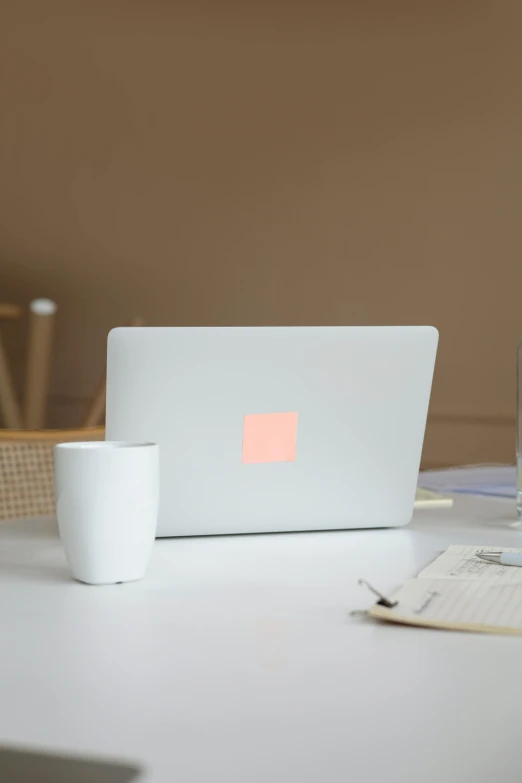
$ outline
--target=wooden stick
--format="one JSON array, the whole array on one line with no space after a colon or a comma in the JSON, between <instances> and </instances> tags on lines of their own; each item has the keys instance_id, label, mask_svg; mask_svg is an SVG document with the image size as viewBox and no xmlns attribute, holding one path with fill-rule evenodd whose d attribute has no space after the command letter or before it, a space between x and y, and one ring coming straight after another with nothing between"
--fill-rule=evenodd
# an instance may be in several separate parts
<instances>
[{"instance_id":1,"label":"wooden stick","mask_svg":"<svg viewBox=\"0 0 522 783\"><path fill-rule=\"evenodd\" d=\"M17 399L8 360L7 354L2 340L0 336L0 405L5 427L12 429L20 429L22 426L22 418L20 408Z\"/></svg>"},{"instance_id":2,"label":"wooden stick","mask_svg":"<svg viewBox=\"0 0 522 783\"><path fill-rule=\"evenodd\" d=\"M99 382L95 392L92 398L85 416L82 423L82 427L87 428L98 426L102 420L104 415L106 398L106 376L104 372Z\"/></svg>"},{"instance_id":3,"label":"wooden stick","mask_svg":"<svg viewBox=\"0 0 522 783\"><path fill-rule=\"evenodd\" d=\"M25 408L25 426L29 429L42 429L45 425L45 416L49 382L53 326L56 309L56 305L53 301L46 299L35 299L30 304L30 328L26 375Z\"/></svg>"},{"instance_id":4,"label":"wooden stick","mask_svg":"<svg viewBox=\"0 0 522 783\"><path fill-rule=\"evenodd\" d=\"M8 304L4 303L0 303L0 319L13 320L21 317L22 313L22 308L17 305Z\"/></svg>"},{"instance_id":5,"label":"wooden stick","mask_svg":"<svg viewBox=\"0 0 522 783\"><path fill-rule=\"evenodd\" d=\"M94 427L99 426L102 422L105 411L106 397L106 372L104 371L89 405L86 415L82 423L82 427ZM146 320L136 316L130 321L129 326L134 327L144 326Z\"/></svg>"}]
</instances>

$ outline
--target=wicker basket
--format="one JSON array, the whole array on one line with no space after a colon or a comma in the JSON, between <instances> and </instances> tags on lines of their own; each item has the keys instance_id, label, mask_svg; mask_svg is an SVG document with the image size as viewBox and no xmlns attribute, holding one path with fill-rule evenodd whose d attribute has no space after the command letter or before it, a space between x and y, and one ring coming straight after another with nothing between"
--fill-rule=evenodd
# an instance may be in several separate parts
<instances>
[{"instance_id":1,"label":"wicker basket","mask_svg":"<svg viewBox=\"0 0 522 783\"><path fill-rule=\"evenodd\" d=\"M69 441L95 441L104 439L104 429L100 427L91 429L34 431L0 430L0 521L19 518L55 514L53 453L54 446L58 443Z\"/></svg>"}]
</instances>

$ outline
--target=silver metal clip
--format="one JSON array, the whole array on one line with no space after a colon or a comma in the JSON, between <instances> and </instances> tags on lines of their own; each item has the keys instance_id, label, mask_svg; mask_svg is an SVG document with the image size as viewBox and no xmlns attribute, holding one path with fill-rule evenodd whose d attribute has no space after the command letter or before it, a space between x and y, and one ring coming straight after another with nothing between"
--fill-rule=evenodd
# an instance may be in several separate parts
<instances>
[{"instance_id":1,"label":"silver metal clip","mask_svg":"<svg viewBox=\"0 0 522 783\"><path fill-rule=\"evenodd\" d=\"M384 595L377 590L364 579L359 579L357 584L366 586L374 595L378 597L377 605L378 604L387 608L391 608L395 607L398 603L397 601L392 601L384 596Z\"/></svg>"}]
</instances>

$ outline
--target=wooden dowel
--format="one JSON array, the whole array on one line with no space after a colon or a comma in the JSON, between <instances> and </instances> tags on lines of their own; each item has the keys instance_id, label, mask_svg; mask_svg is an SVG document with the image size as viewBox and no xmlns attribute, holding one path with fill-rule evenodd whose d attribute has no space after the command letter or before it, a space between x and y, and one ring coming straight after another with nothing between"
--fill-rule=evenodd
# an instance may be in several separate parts
<instances>
[{"instance_id":1,"label":"wooden dowel","mask_svg":"<svg viewBox=\"0 0 522 783\"><path fill-rule=\"evenodd\" d=\"M95 427L102 424L105 411L106 397L106 372L104 371L89 405L86 415L82 423L82 427ZM146 320L136 316L130 321L129 326L134 327L144 326Z\"/></svg>"},{"instance_id":2,"label":"wooden dowel","mask_svg":"<svg viewBox=\"0 0 522 783\"><path fill-rule=\"evenodd\" d=\"M0 407L2 414L4 425L10 429L20 429L22 426L22 418L20 408L17 399L8 360L7 354L2 340L0 335Z\"/></svg>"},{"instance_id":3,"label":"wooden dowel","mask_svg":"<svg viewBox=\"0 0 522 783\"><path fill-rule=\"evenodd\" d=\"M88 428L98 426L102 421L105 409L106 395L106 375L104 373L98 384L96 391L89 405L87 413L82 423L82 427Z\"/></svg>"},{"instance_id":4,"label":"wooden dowel","mask_svg":"<svg viewBox=\"0 0 522 783\"><path fill-rule=\"evenodd\" d=\"M46 299L35 299L30 304L30 327L26 374L25 407L25 426L29 429L42 429L45 425L45 418L50 372L52 337L56 305L53 301Z\"/></svg>"},{"instance_id":5,"label":"wooden dowel","mask_svg":"<svg viewBox=\"0 0 522 783\"><path fill-rule=\"evenodd\" d=\"M21 307L17 305L2 303L0 303L0 319L11 320L16 319L21 317L23 311Z\"/></svg>"}]
</instances>

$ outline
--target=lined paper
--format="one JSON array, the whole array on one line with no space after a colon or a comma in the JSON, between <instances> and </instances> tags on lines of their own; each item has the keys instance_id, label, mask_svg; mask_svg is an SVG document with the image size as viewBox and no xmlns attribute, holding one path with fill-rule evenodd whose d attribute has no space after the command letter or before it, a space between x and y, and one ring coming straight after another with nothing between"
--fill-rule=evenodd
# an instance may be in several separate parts
<instances>
[{"instance_id":1,"label":"lined paper","mask_svg":"<svg viewBox=\"0 0 522 783\"><path fill-rule=\"evenodd\" d=\"M502 547L452 545L432 563L419 573L418 578L437 578L471 580L476 580L509 584L515 584L522 583L522 568L494 564L483 561L475 556L477 552L499 552L522 553L522 549Z\"/></svg>"}]
</instances>

